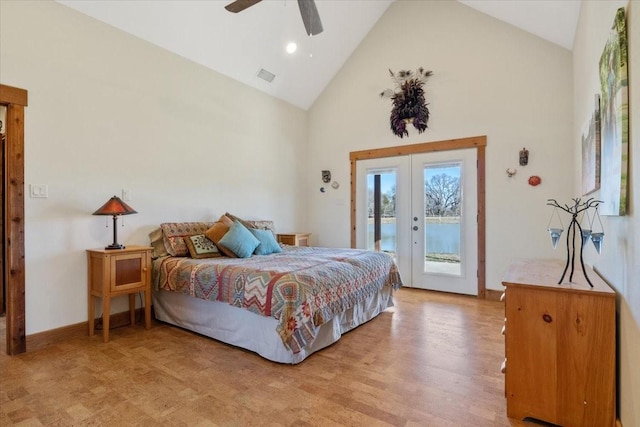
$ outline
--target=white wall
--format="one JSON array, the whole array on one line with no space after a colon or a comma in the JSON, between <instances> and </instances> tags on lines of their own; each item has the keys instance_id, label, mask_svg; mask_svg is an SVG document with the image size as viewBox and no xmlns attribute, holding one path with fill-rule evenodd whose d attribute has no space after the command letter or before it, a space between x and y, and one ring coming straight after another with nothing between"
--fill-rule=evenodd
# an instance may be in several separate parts
<instances>
[{"instance_id":1,"label":"white wall","mask_svg":"<svg viewBox=\"0 0 640 427\"><path fill-rule=\"evenodd\" d=\"M573 69L574 83L574 122L573 137L575 148L574 158L577 166L574 175L575 191L580 192L581 165L580 161L581 147L580 138L582 125L593 111L593 95L600 92L598 63L609 35L616 11L619 7L626 7L629 62L629 121L630 125L629 180L629 213L624 216L612 216L602 217L605 236L602 253L598 256L587 250L587 259L618 292L619 297L618 312L619 417L625 427L640 425L640 333L640 234L640 217L638 209L640 198L640 121L640 67L640 2L614 1L602 2L583 2L574 49Z\"/></svg>"},{"instance_id":2,"label":"white wall","mask_svg":"<svg viewBox=\"0 0 640 427\"><path fill-rule=\"evenodd\" d=\"M427 2L398 1L393 4L308 113L281 102L53 2L0 2L0 82L29 90L29 105L26 110L25 183L49 185L49 199L26 198L26 281L27 335L87 320L85 249L111 243L111 229L90 213L123 188L132 190L131 204L140 214L125 217L126 227L118 229L121 243L147 244L147 233L162 221L212 220L226 210L248 218L273 218L280 231L302 230L314 232L313 243L328 246L349 246L349 151L487 134L487 287L499 290L502 271L513 257L563 257L551 250L546 228L550 212L545 199L568 200L579 192L579 146L581 126L590 111L597 84L597 62L616 8L626 2L583 2L574 54L453 1ZM620 291L619 334L621 419L626 427L640 424L640 371L636 366L640 356L639 222L635 203L639 198L640 119L632 101L640 98L639 55L630 57L631 141L630 215L603 219L607 237L602 255L587 259ZM386 70L421 67L435 71L426 88L432 116L426 133L399 140L389 129L390 101L378 99L378 92L392 85ZM629 8L629 52L639 51L640 9L635 1ZM329 168L342 187L320 194L320 170ZM525 145L530 151L530 166L519 168L518 151ZM530 188L525 180L531 175L541 175L542 185ZM518 174L509 180L504 173L507 167L518 168Z\"/></svg>"},{"instance_id":3,"label":"white wall","mask_svg":"<svg viewBox=\"0 0 640 427\"><path fill-rule=\"evenodd\" d=\"M0 82L29 90L25 132L25 172L26 192L31 184L46 184L50 193L48 199L25 198L26 294L26 334L30 334L87 320L86 250L112 243L112 228L105 228L105 218L90 215L112 195L120 195L123 188L132 190L130 205L140 213L125 217L125 227L118 230L121 244L149 244L147 233L163 221L212 221L227 210L241 217L274 220L278 230L305 229L304 187L299 178L303 172L301 159L306 157L307 125L305 112L53 2L0 2ZM125 299L121 299L112 312L123 311Z\"/></svg>"},{"instance_id":4,"label":"white wall","mask_svg":"<svg viewBox=\"0 0 640 427\"><path fill-rule=\"evenodd\" d=\"M349 247L350 243L350 223L349 152L360 150L481 135L487 135L486 200L487 226L487 288L500 289L502 274L512 259L526 257L557 257L565 254L553 251L546 228L551 212L546 199L569 200L573 195L572 93L571 52L453 1L396 1L389 8L313 106L309 115L310 138L309 151L310 188L315 189L310 198L310 224L320 245ZM378 96L383 89L393 87L387 70L415 69L422 65L434 73L425 86L431 117L427 131L421 135L411 127L409 138L398 139L389 129L391 102ZM320 169L330 169L342 186L336 191L320 192ZM519 167L518 154L524 146L530 151L528 167ZM532 175L540 175L543 183L537 187L528 186L527 179ZM512 179L507 178L505 170L510 167L518 168L518 172Z\"/></svg>"}]
</instances>

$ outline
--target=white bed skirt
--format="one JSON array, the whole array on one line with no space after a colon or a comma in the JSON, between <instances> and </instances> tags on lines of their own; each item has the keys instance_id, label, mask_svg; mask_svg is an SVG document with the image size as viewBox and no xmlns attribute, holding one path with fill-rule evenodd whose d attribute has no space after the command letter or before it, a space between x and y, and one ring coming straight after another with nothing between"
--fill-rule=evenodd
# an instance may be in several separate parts
<instances>
[{"instance_id":1,"label":"white bed skirt","mask_svg":"<svg viewBox=\"0 0 640 427\"><path fill-rule=\"evenodd\" d=\"M275 362L291 364L299 363L314 352L330 345L340 339L341 335L370 320L393 305L392 288L386 285L380 291L324 324L316 328L316 338L300 352L295 354L285 348L280 337L276 331L277 319L258 315L249 311L232 306L226 303L195 298L178 293L161 290L152 292L153 306L157 319L201 334L229 344L255 352L267 359Z\"/></svg>"}]
</instances>

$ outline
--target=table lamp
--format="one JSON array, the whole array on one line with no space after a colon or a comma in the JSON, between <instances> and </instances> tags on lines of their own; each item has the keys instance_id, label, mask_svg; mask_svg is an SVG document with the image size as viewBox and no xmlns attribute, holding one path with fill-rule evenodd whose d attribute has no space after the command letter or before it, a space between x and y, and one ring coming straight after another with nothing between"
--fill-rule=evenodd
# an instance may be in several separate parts
<instances>
[{"instance_id":1,"label":"table lamp","mask_svg":"<svg viewBox=\"0 0 640 427\"><path fill-rule=\"evenodd\" d=\"M113 215L113 243L104 249L124 249L125 245L118 244L117 239L117 217L121 215L128 215L137 213L136 211L116 196L113 196L101 207L92 214L95 215Z\"/></svg>"}]
</instances>

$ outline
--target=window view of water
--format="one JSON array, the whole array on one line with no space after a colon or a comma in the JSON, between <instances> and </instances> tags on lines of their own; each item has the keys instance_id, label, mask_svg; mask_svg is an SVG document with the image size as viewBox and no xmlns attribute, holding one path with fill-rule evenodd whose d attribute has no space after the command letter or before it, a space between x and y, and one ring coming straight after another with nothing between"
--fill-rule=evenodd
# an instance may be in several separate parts
<instances>
[{"instance_id":1,"label":"window view of water","mask_svg":"<svg viewBox=\"0 0 640 427\"><path fill-rule=\"evenodd\" d=\"M442 262L459 262L460 246L460 225L458 221L454 222L449 218L442 218L448 222L439 222L439 219L425 219L426 247L427 259L436 259ZM383 218L383 222L381 225L381 250L388 252L395 253L396 249L396 226L395 219L389 218ZM368 243L369 249L374 249L374 226L373 221L371 218L368 225Z\"/></svg>"},{"instance_id":2,"label":"window view of water","mask_svg":"<svg viewBox=\"0 0 640 427\"><path fill-rule=\"evenodd\" d=\"M423 202L425 215L423 232L425 233L425 268L429 270L428 264L447 264L452 267L460 264L460 216L461 208L460 171L461 167L459 163L425 164L423 174L423 183L425 190ZM395 255L397 248L396 223L396 171L392 169L371 170L367 175L367 198L368 232L367 245L370 250L374 249L374 222L373 218L375 209L374 182L376 175L380 180L380 196L378 209L381 217L381 236L380 249Z\"/></svg>"}]
</instances>

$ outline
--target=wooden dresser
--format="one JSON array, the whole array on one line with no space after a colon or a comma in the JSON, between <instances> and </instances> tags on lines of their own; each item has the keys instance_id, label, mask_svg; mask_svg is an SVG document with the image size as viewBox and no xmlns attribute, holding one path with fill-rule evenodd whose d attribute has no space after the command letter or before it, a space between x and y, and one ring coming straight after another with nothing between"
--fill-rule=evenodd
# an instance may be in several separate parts
<instances>
[{"instance_id":1,"label":"wooden dresser","mask_svg":"<svg viewBox=\"0 0 640 427\"><path fill-rule=\"evenodd\" d=\"M523 260L512 264L504 275L506 326L505 330L506 370L505 387L508 417L519 419L530 418L568 427L588 426L607 427L615 425L615 410L616 304L615 293L591 268L586 269L594 288L587 284L578 261L573 278L573 283L569 283L570 266L562 285L557 284L566 261L558 260Z\"/></svg>"}]
</instances>

